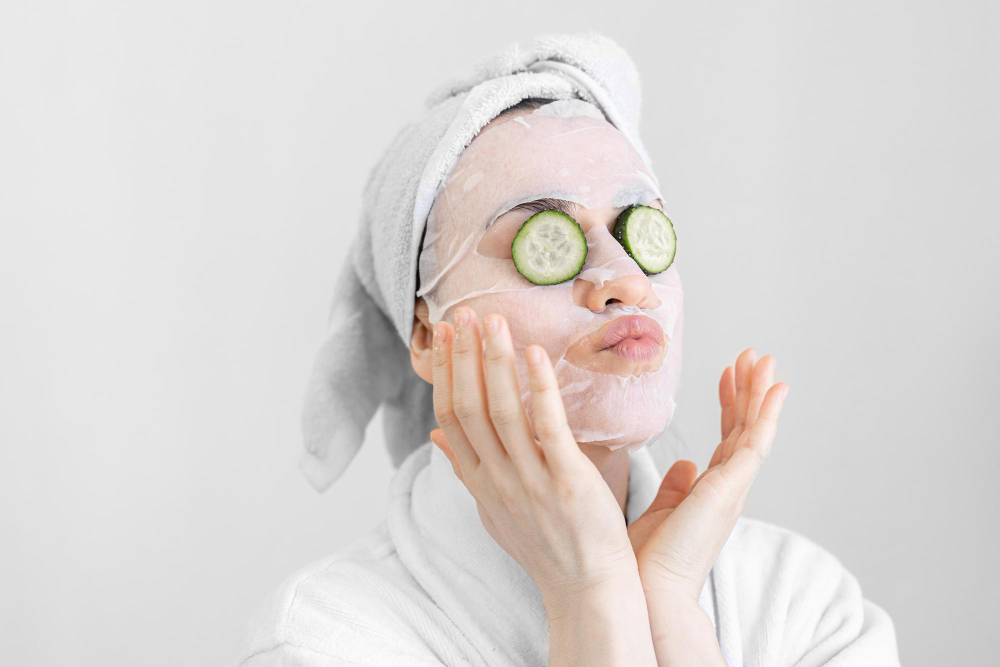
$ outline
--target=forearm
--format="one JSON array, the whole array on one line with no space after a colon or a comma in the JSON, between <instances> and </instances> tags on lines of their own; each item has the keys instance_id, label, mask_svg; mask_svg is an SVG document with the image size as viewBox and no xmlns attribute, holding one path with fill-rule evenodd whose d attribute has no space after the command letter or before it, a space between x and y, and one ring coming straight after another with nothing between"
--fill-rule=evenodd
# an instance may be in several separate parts
<instances>
[{"instance_id":1,"label":"forearm","mask_svg":"<svg viewBox=\"0 0 1000 667\"><path fill-rule=\"evenodd\" d=\"M658 667L671 667L693 665L714 665L723 667L727 665L720 648L712 622L707 613L693 600L681 604L665 599L663 595L653 594L647 591L647 602L652 638Z\"/></svg>"},{"instance_id":2,"label":"forearm","mask_svg":"<svg viewBox=\"0 0 1000 667\"><path fill-rule=\"evenodd\" d=\"M569 598L550 596L545 603L549 619L549 667L599 665L648 666L657 665L652 639L645 598L637 572L634 576L627 576L592 587Z\"/></svg>"}]
</instances>

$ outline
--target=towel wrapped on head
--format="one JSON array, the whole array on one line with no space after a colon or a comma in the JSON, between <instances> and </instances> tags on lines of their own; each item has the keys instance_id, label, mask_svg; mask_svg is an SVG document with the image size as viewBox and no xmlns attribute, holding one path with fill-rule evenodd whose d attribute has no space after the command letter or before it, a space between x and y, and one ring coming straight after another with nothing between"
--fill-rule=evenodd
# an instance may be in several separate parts
<instances>
[{"instance_id":1,"label":"towel wrapped on head","mask_svg":"<svg viewBox=\"0 0 1000 667\"><path fill-rule=\"evenodd\" d=\"M542 35L526 47L515 43L476 64L469 74L446 83L428 97L424 113L401 129L371 173L364 192L360 226L340 275L330 315L327 338L317 354L307 389L301 420L305 447L299 466L315 489L323 491L339 478L363 443L366 428L380 405L383 409L385 439L394 467L428 439L429 431L437 426L433 413L432 388L411 369L409 349L414 315L418 255L427 217L443 180L481 129L500 114L525 99L581 100L595 106L628 140L648 166L650 161L638 135L641 94L638 72L626 52L612 40L595 32L570 35ZM557 104L550 111L560 113Z\"/></svg>"}]
</instances>

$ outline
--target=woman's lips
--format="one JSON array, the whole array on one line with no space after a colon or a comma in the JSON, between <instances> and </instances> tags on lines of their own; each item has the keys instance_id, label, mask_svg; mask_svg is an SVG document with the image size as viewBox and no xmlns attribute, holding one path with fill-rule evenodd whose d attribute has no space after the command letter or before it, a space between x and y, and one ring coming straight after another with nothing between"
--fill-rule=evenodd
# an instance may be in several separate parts
<instances>
[{"instance_id":1,"label":"woman's lips","mask_svg":"<svg viewBox=\"0 0 1000 667\"><path fill-rule=\"evenodd\" d=\"M625 376L658 369L669 345L669 340L656 320L644 315L626 315L606 322L597 329L575 341L566 352L565 360L581 368Z\"/></svg>"},{"instance_id":2,"label":"woman's lips","mask_svg":"<svg viewBox=\"0 0 1000 667\"><path fill-rule=\"evenodd\" d=\"M601 339L602 349L609 348L626 339L634 339L651 338L657 345L663 342L663 331L659 324L651 318L643 315L630 315L628 316L620 316L604 325Z\"/></svg>"},{"instance_id":3,"label":"woman's lips","mask_svg":"<svg viewBox=\"0 0 1000 667\"><path fill-rule=\"evenodd\" d=\"M649 317L641 315L630 315L616 318L605 325L601 334L599 351L606 350L624 358L634 361L644 361L655 358L663 348L664 336L662 328L656 321Z\"/></svg>"}]
</instances>

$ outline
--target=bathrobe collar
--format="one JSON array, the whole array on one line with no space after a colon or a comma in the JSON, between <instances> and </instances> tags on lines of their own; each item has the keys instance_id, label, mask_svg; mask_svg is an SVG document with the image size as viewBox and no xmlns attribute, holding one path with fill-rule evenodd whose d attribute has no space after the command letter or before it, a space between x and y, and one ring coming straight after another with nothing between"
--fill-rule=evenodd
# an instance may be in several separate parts
<instances>
[{"instance_id":1,"label":"bathrobe collar","mask_svg":"<svg viewBox=\"0 0 1000 667\"><path fill-rule=\"evenodd\" d=\"M400 559L432 599L458 627L478 655L469 655L472 664L546 664L548 660L548 623L540 591L525 570L487 532L479 517L476 500L456 476L448 459L438 448L427 442L411 454L400 466L391 484L387 522ZM629 525L646 510L656 496L662 477L647 447L630 453L629 493L626 508L626 521Z\"/></svg>"}]
</instances>

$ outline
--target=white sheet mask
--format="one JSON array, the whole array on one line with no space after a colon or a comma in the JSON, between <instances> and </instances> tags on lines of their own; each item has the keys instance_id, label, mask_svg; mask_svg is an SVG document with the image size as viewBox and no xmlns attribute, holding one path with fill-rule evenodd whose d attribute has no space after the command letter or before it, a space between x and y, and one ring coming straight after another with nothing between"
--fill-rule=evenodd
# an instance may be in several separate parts
<instances>
[{"instance_id":1,"label":"white sheet mask","mask_svg":"<svg viewBox=\"0 0 1000 667\"><path fill-rule=\"evenodd\" d=\"M618 212L633 204L661 207L662 198L654 178L626 138L605 120L579 107L587 103L568 100L545 105L531 114L487 126L466 149L440 187L430 213L419 262L420 288L417 293L427 301L431 323L452 318L458 306L473 308L480 320L493 311L506 317L511 330L523 400L530 418L532 410L523 353L528 344L544 346L553 362L571 429L577 441L632 451L650 442L666 428L676 407L673 398L679 378L683 291L675 264L660 274L646 276L611 234ZM558 285L534 285L518 272L511 258L510 242L532 211L507 212L517 204L544 198L557 198L575 202L587 209L575 218L585 232L589 251L580 274ZM628 314L645 314L661 326L668 345L660 365L648 361L644 371L608 350L596 351L580 340L615 318Z\"/></svg>"}]
</instances>

